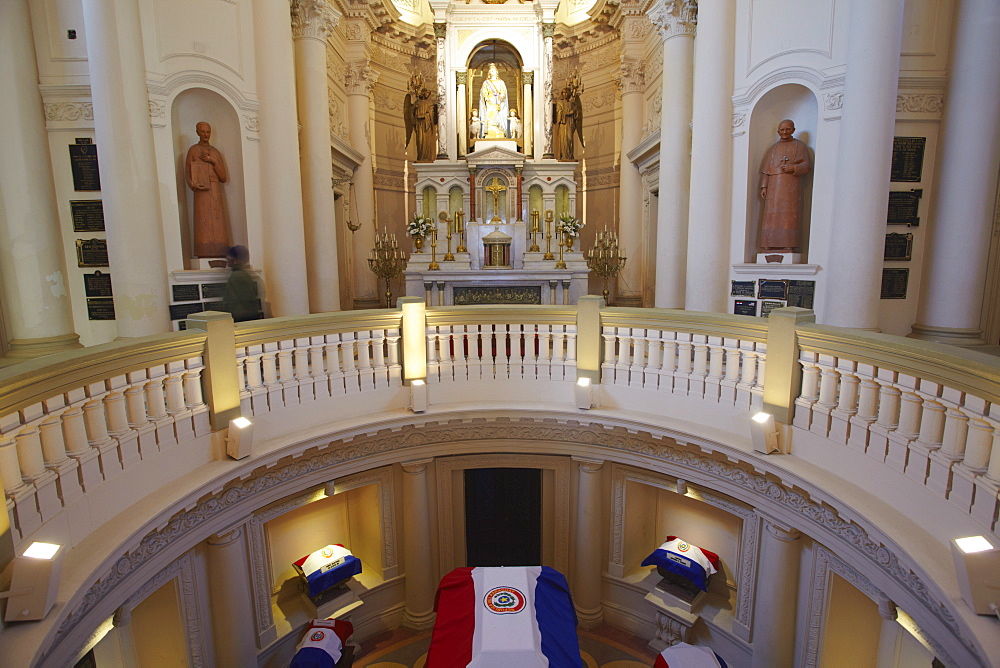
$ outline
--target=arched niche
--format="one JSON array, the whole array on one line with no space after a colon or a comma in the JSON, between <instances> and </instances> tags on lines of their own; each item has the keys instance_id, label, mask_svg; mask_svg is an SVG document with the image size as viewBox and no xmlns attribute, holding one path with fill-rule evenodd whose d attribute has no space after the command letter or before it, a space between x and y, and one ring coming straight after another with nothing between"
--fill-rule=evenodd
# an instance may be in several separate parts
<instances>
[{"instance_id":1,"label":"arched niche","mask_svg":"<svg viewBox=\"0 0 1000 668\"><path fill-rule=\"evenodd\" d=\"M815 169L815 156L814 152L818 122L818 103L815 94L806 86L796 83L786 83L771 89L762 95L753 107L749 127L749 163L747 167L746 194L748 203L744 258L745 262L754 262L757 254L757 241L763 201L759 198L760 164L767 149L779 139L776 130L780 120L789 119L795 122L794 138L801 140L809 147L811 161ZM804 262L808 260L812 196L812 172L801 178L801 223L802 227L801 250Z\"/></svg>"},{"instance_id":2,"label":"arched niche","mask_svg":"<svg viewBox=\"0 0 1000 668\"><path fill-rule=\"evenodd\" d=\"M466 94L467 98L466 103L469 110L477 109L484 124L483 133L487 132L485 111L481 106L482 83L487 79L490 65L496 65L499 77L504 82L507 97L504 118L508 116L510 110L516 110L520 119L525 117L524 101L522 96L523 84L524 61L518 50L506 41L494 38L480 42L470 53L466 65L467 79ZM504 125L504 133L510 134Z\"/></svg>"},{"instance_id":3,"label":"arched niche","mask_svg":"<svg viewBox=\"0 0 1000 668\"><path fill-rule=\"evenodd\" d=\"M464 191L462 187L454 184L449 190L449 214L453 221L455 218L455 213L459 211L464 211Z\"/></svg>"},{"instance_id":4,"label":"arched niche","mask_svg":"<svg viewBox=\"0 0 1000 668\"><path fill-rule=\"evenodd\" d=\"M221 152L226 163L229 179L222 187L224 203L229 231L229 239L232 244L248 245L246 205L246 186L243 169L242 132L237 112L227 99L214 91L202 88L190 88L179 93L174 99L171 110L176 182L182 248L185 258L193 258L193 194L186 184L184 167L188 149L199 141L196 131L197 123L204 121L212 126L211 144Z\"/></svg>"},{"instance_id":5,"label":"arched niche","mask_svg":"<svg viewBox=\"0 0 1000 668\"><path fill-rule=\"evenodd\" d=\"M432 186L428 185L423 188L421 201L422 217L435 219L436 195L436 189Z\"/></svg>"}]
</instances>

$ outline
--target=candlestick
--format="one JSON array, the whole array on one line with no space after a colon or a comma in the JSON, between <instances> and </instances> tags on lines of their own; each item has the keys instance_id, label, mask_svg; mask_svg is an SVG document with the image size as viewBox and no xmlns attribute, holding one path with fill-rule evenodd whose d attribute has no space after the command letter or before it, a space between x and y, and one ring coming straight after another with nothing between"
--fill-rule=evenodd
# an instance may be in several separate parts
<instances>
[{"instance_id":1,"label":"candlestick","mask_svg":"<svg viewBox=\"0 0 1000 668\"><path fill-rule=\"evenodd\" d=\"M551 251L551 243L552 233L551 228L552 224L552 220L548 219L546 222L546 252L542 259L547 260L553 260L555 259Z\"/></svg>"},{"instance_id":2,"label":"candlestick","mask_svg":"<svg viewBox=\"0 0 1000 668\"><path fill-rule=\"evenodd\" d=\"M368 260L370 270L386 283L386 307L391 309L391 288L390 281L401 273L405 268L407 262L403 253L398 247L395 234L390 235L384 231L380 234L376 234L374 246L371 250Z\"/></svg>"},{"instance_id":3,"label":"candlestick","mask_svg":"<svg viewBox=\"0 0 1000 668\"><path fill-rule=\"evenodd\" d=\"M436 252L438 231L436 223L434 225L431 232L432 238L431 242L432 254L432 260L428 266L428 270L440 270L440 266L436 260Z\"/></svg>"},{"instance_id":4,"label":"candlestick","mask_svg":"<svg viewBox=\"0 0 1000 668\"><path fill-rule=\"evenodd\" d=\"M587 264L590 269L603 278L603 295L606 303L609 296L609 279L618 275L625 265L627 258L620 253L618 237L614 231L605 231L599 233L595 246L591 248L587 255Z\"/></svg>"},{"instance_id":5,"label":"candlestick","mask_svg":"<svg viewBox=\"0 0 1000 668\"><path fill-rule=\"evenodd\" d=\"M557 228L557 232L559 251L559 259L555 266L556 269L566 269L567 266L563 258L564 236L562 225L558 225Z\"/></svg>"},{"instance_id":6,"label":"candlestick","mask_svg":"<svg viewBox=\"0 0 1000 668\"><path fill-rule=\"evenodd\" d=\"M537 235L540 231L539 226L539 212L535 210L530 213L531 225L531 235L532 243L527 252L539 252L540 249L537 243Z\"/></svg>"},{"instance_id":7,"label":"candlestick","mask_svg":"<svg viewBox=\"0 0 1000 668\"><path fill-rule=\"evenodd\" d=\"M457 253L466 253L467 249L464 243L465 232L464 217L464 211L459 211L455 213L456 221L456 231L459 236L459 241L456 250Z\"/></svg>"}]
</instances>

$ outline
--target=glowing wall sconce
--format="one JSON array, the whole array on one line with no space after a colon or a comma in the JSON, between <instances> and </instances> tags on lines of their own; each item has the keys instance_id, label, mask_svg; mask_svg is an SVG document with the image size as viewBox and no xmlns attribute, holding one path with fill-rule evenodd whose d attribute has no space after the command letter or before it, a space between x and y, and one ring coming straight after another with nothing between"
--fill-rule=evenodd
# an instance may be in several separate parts
<instances>
[{"instance_id":1,"label":"glowing wall sconce","mask_svg":"<svg viewBox=\"0 0 1000 668\"><path fill-rule=\"evenodd\" d=\"M47 543L33 542L19 558L15 556L10 591L0 593L0 598L9 598L4 618L4 622L42 620L53 606L56 600L61 569L62 554L61 545Z\"/></svg>"},{"instance_id":2,"label":"glowing wall sconce","mask_svg":"<svg viewBox=\"0 0 1000 668\"><path fill-rule=\"evenodd\" d=\"M998 607L1000 603L1000 550L982 535L954 539L950 541L959 588L963 598L976 614L1000 614Z\"/></svg>"},{"instance_id":3,"label":"glowing wall sconce","mask_svg":"<svg viewBox=\"0 0 1000 668\"><path fill-rule=\"evenodd\" d=\"M253 423L248 419L241 416L230 421L226 443L227 445L226 450L228 455L234 459L239 460L249 456L252 451L254 437L253 428Z\"/></svg>"},{"instance_id":4,"label":"glowing wall sconce","mask_svg":"<svg viewBox=\"0 0 1000 668\"><path fill-rule=\"evenodd\" d=\"M575 389L575 401L577 409L588 410L593 407L592 392L592 385L590 377L579 377L576 382Z\"/></svg>"},{"instance_id":5,"label":"glowing wall sconce","mask_svg":"<svg viewBox=\"0 0 1000 668\"><path fill-rule=\"evenodd\" d=\"M754 450L765 454L769 454L779 450L778 439L778 434L773 415L762 411L752 416L750 425Z\"/></svg>"},{"instance_id":6,"label":"glowing wall sconce","mask_svg":"<svg viewBox=\"0 0 1000 668\"><path fill-rule=\"evenodd\" d=\"M415 413L422 413L426 411L428 407L427 386L426 382L422 379L410 380L411 396L411 410Z\"/></svg>"}]
</instances>

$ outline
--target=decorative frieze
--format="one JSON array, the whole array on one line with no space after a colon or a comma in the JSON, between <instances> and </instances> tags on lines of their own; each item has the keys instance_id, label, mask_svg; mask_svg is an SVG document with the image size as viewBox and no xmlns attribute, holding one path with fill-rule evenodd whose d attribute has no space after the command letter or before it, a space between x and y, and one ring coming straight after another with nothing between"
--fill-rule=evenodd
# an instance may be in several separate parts
<instances>
[{"instance_id":1,"label":"decorative frieze","mask_svg":"<svg viewBox=\"0 0 1000 668\"><path fill-rule=\"evenodd\" d=\"M896 112L927 113L939 114L942 112L944 96L940 94L898 94L896 100Z\"/></svg>"},{"instance_id":2,"label":"decorative frieze","mask_svg":"<svg viewBox=\"0 0 1000 668\"><path fill-rule=\"evenodd\" d=\"M622 56L619 72L615 78L615 82L622 94L638 93L642 93L645 87L646 75L645 62L642 60Z\"/></svg>"},{"instance_id":3,"label":"decorative frieze","mask_svg":"<svg viewBox=\"0 0 1000 668\"><path fill-rule=\"evenodd\" d=\"M44 108L45 116L47 121L94 121L93 106L91 102L64 102L62 103L45 103Z\"/></svg>"},{"instance_id":4,"label":"decorative frieze","mask_svg":"<svg viewBox=\"0 0 1000 668\"><path fill-rule=\"evenodd\" d=\"M353 61L347 64L345 80L345 89L348 94L370 95L380 75L372 69L368 58L363 60Z\"/></svg>"},{"instance_id":5,"label":"decorative frieze","mask_svg":"<svg viewBox=\"0 0 1000 668\"><path fill-rule=\"evenodd\" d=\"M824 108L827 110L838 110L843 108L843 91L836 91L823 94L823 98Z\"/></svg>"}]
</instances>

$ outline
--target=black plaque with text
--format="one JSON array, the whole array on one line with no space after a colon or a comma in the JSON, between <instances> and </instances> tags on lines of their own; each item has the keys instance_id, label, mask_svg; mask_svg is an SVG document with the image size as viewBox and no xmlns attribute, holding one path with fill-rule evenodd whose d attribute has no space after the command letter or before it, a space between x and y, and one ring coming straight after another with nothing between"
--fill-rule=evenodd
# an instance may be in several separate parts
<instances>
[{"instance_id":1,"label":"black plaque with text","mask_svg":"<svg viewBox=\"0 0 1000 668\"><path fill-rule=\"evenodd\" d=\"M791 306L811 309L814 307L815 281L803 280L789 280L787 302L787 306Z\"/></svg>"},{"instance_id":2,"label":"black plaque with text","mask_svg":"<svg viewBox=\"0 0 1000 668\"><path fill-rule=\"evenodd\" d=\"M226 283L203 283L201 286L202 299L218 299L223 296L225 289Z\"/></svg>"},{"instance_id":3,"label":"black plaque with text","mask_svg":"<svg viewBox=\"0 0 1000 668\"><path fill-rule=\"evenodd\" d=\"M98 298L87 298L87 308L89 320L116 320L114 302L113 298L100 297Z\"/></svg>"},{"instance_id":4,"label":"black plaque with text","mask_svg":"<svg viewBox=\"0 0 1000 668\"><path fill-rule=\"evenodd\" d=\"M758 292L757 297L760 299L778 299L783 300L787 299L788 280L780 280L758 279Z\"/></svg>"},{"instance_id":5,"label":"black plaque with text","mask_svg":"<svg viewBox=\"0 0 1000 668\"><path fill-rule=\"evenodd\" d=\"M102 239L88 239L90 240L76 239L76 246L78 267L105 267L109 266L107 246L106 240Z\"/></svg>"},{"instance_id":6,"label":"black plaque with text","mask_svg":"<svg viewBox=\"0 0 1000 668\"><path fill-rule=\"evenodd\" d=\"M193 303L175 304L169 306L171 320L183 320L189 315L207 310L206 306L198 302Z\"/></svg>"},{"instance_id":7,"label":"black plaque with text","mask_svg":"<svg viewBox=\"0 0 1000 668\"><path fill-rule=\"evenodd\" d=\"M907 295L907 289L909 269L883 269L882 276L881 295L880 299L905 299Z\"/></svg>"},{"instance_id":8,"label":"black plaque with text","mask_svg":"<svg viewBox=\"0 0 1000 668\"><path fill-rule=\"evenodd\" d=\"M913 233L890 233L885 236L884 256L884 260L889 261L911 261L913 238Z\"/></svg>"},{"instance_id":9,"label":"black plaque with text","mask_svg":"<svg viewBox=\"0 0 1000 668\"><path fill-rule=\"evenodd\" d=\"M71 200L70 202L73 225L73 232L101 232L105 231L105 224L102 200Z\"/></svg>"},{"instance_id":10,"label":"black plaque with text","mask_svg":"<svg viewBox=\"0 0 1000 668\"><path fill-rule=\"evenodd\" d=\"M739 296L754 297L755 295L756 286L754 281L731 281L731 296Z\"/></svg>"},{"instance_id":11,"label":"black plaque with text","mask_svg":"<svg viewBox=\"0 0 1000 668\"><path fill-rule=\"evenodd\" d=\"M926 137L894 137L891 165L891 182L917 182L922 180L922 167L926 142Z\"/></svg>"},{"instance_id":12,"label":"black plaque with text","mask_svg":"<svg viewBox=\"0 0 1000 668\"><path fill-rule=\"evenodd\" d=\"M171 286L172 292L172 300L177 302L192 301L196 301L200 300L199 287L197 284L180 284Z\"/></svg>"},{"instance_id":13,"label":"black plaque with text","mask_svg":"<svg viewBox=\"0 0 1000 668\"><path fill-rule=\"evenodd\" d=\"M84 274L85 292L87 297L109 297L113 296L111 277L110 273L104 273L100 271L96 271L92 274Z\"/></svg>"},{"instance_id":14,"label":"black plaque with text","mask_svg":"<svg viewBox=\"0 0 1000 668\"><path fill-rule=\"evenodd\" d=\"M914 189L909 191L893 191L889 193L887 223L891 225L907 225L911 227L919 226L918 206L922 193L922 189Z\"/></svg>"},{"instance_id":15,"label":"black plaque with text","mask_svg":"<svg viewBox=\"0 0 1000 668\"><path fill-rule=\"evenodd\" d=\"M787 305L783 302L779 301L765 301L767 300L761 302L761 317L768 317L772 311L776 309L785 307Z\"/></svg>"},{"instance_id":16,"label":"black plaque with text","mask_svg":"<svg viewBox=\"0 0 1000 668\"><path fill-rule=\"evenodd\" d=\"M734 314L738 315L757 316L757 300L734 300Z\"/></svg>"},{"instance_id":17,"label":"black plaque with text","mask_svg":"<svg viewBox=\"0 0 1000 668\"><path fill-rule=\"evenodd\" d=\"M101 188L96 145L89 143L69 145L69 149L74 187L74 191L100 191Z\"/></svg>"}]
</instances>

